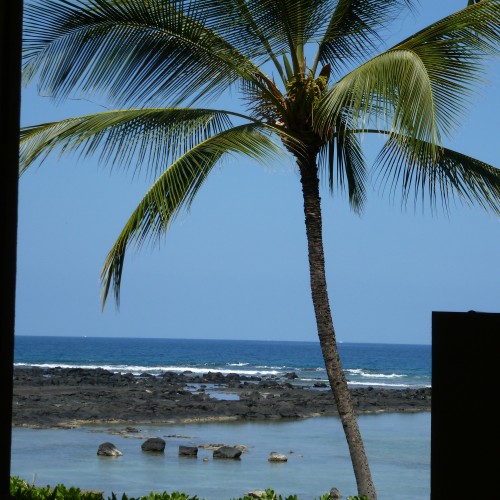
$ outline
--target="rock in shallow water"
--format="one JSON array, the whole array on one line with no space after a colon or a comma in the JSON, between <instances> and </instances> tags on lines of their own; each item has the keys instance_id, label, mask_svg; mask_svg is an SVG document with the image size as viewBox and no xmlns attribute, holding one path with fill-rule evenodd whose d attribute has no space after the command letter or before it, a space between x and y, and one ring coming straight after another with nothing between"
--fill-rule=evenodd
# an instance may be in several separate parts
<instances>
[{"instance_id":1,"label":"rock in shallow water","mask_svg":"<svg viewBox=\"0 0 500 500\"><path fill-rule=\"evenodd\" d=\"M271 452L268 458L268 461L273 462L287 462L288 459L286 455L276 452Z\"/></svg>"},{"instance_id":2,"label":"rock in shallow water","mask_svg":"<svg viewBox=\"0 0 500 500\"><path fill-rule=\"evenodd\" d=\"M142 451L149 452L164 452L165 446L166 446L166 442L161 438L157 437L153 438L150 438L143 442L141 446Z\"/></svg>"},{"instance_id":3,"label":"rock in shallow water","mask_svg":"<svg viewBox=\"0 0 500 500\"><path fill-rule=\"evenodd\" d=\"M97 453L97 455L102 456L120 456L124 454L113 444L109 442L105 442L105 443L100 444Z\"/></svg>"},{"instance_id":4,"label":"rock in shallow water","mask_svg":"<svg viewBox=\"0 0 500 500\"><path fill-rule=\"evenodd\" d=\"M190 446L180 445L179 448L179 453L178 451L179 456L196 457L197 457L198 451L198 447L194 446Z\"/></svg>"},{"instance_id":5,"label":"rock in shallow water","mask_svg":"<svg viewBox=\"0 0 500 500\"><path fill-rule=\"evenodd\" d=\"M267 494L265 490L256 490L249 492L245 493L245 496L248 497L259 499L266 495Z\"/></svg>"},{"instance_id":6,"label":"rock in shallow water","mask_svg":"<svg viewBox=\"0 0 500 500\"><path fill-rule=\"evenodd\" d=\"M213 458L228 459L239 459L242 453L241 449L235 448L237 447L221 446L223 447L218 448L213 451Z\"/></svg>"},{"instance_id":7,"label":"rock in shallow water","mask_svg":"<svg viewBox=\"0 0 500 500\"><path fill-rule=\"evenodd\" d=\"M333 487L330 491L330 499L333 500L341 499L342 497L341 493L340 492L337 488Z\"/></svg>"}]
</instances>

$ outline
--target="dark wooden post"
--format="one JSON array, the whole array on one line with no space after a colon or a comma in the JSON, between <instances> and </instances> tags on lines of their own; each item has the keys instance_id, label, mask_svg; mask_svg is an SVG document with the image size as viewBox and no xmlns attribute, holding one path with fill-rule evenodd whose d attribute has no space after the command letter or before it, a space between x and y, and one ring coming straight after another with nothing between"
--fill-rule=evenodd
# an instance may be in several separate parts
<instances>
[{"instance_id":1,"label":"dark wooden post","mask_svg":"<svg viewBox=\"0 0 500 500\"><path fill-rule=\"evenodd\" d=\"M14 352L15 304L16 276L18 197L18 168L20 113L21 42L22 36L22 20L23 4L22 0L5 0L0 2L0 115L3 127L2 138L2 152L0 156L2 165L1 200L2 226L2 245L3 255L0 260L2 293L0 303L0 397L2 397L2 418L0 426L0 498L11 498L9 492L12 434L11 430L12 420L13 370Z\"/></svg>"},{"instance_id":2,"label":"dark wooden post","mask_svg":"<svg viewBox=\"0 0 500 500\"><path fill-rule=\"evenodd\" d=\"M467 313L433 312L432 317L432 405L431 428L431 500L440 500L451 498L492 498L498 496L498 455L500 420L498 411L500 358L500 313L481 313L472 311Z\"/></svg>"}]
</instances>

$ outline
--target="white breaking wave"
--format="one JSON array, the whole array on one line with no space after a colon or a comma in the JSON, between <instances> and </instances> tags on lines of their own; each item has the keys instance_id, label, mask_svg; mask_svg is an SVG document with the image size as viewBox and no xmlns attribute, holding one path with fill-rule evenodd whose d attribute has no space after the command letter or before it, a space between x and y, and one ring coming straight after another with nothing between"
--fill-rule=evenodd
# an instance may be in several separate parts
<instances>
[{"instance_id":1,"label":"white breaking wave","mask_svg":"<svg viewBox=\"0 0 500 500\"><path fill-rule=\"evenodd\" d=\"M189 372L197 374L205 374L210 372L214 372L225 374L236 373L240 375L256 376L277 375L281 372L277 370L246 370L224 369L217 368L215 369L200 368L189 366L144 366L122 365L73 365L58 363L26 364L28 363L16 363L15 366L22 367L62 368L103 369L115 373L131 373L135 375L139 375L143 373L148 373L154 375L159 375L165 372L173 372L178 373Z\"/></svg>"},{"instance_id":2,"label":"white breaking wave","mask_svg":"<svg viewBox=\"0 0 500 500\"><path fill-rule=\"evenodd\" d=\"M430 385L415 386L414 384L395 383L391 383L376 381L354 381L348 380L348 386L362 386L366 387L368 386L379 387L394 388L392 389L401 388L430 387L432 386ZM329 386L328 380L324 379L309 379L301 378L300 382L314 383L323 382Z\"/></svg>"},{"instance_id":3,"label":"white breaking wave","mask_svg":"<svg viewBox=\"0 0 500 500\"><path fill-rule=\"evenodd\" d=\"M291 368L289 368L285 365L281 366L273 366L261 365L257 365L256 368L263 369L281 370L290 369L291 371Z\"/></svg>"},{"instance_id":4,"label":"white breaking wave","mask_svg":"<svg viewBox=\"0 0 500 500\"><path fill-rule=\"evenodd\" d=\"M407 376L403 374L398 374L394 373L390 374L372 373L368 373L364 371L361 369L346 369L348 370L344 370L351 375L355 375L364 377L373 378L403 378Z\"/></svg>"},{"instance_id":5,"label":"white breaking wave","mask_svg":"<svg viewBox=\"0 0 500 500\"><path fill-rule=\"evenodd\" d=\"M368 386L379 387L402 388L416 388L420 387L429 388L432 386L430 385L416 386L411 384L395 383L391 384L389 383L377 382L373 383L350 381L348 381L348 385L353 385Z\"/></svg>"}]
</instances>

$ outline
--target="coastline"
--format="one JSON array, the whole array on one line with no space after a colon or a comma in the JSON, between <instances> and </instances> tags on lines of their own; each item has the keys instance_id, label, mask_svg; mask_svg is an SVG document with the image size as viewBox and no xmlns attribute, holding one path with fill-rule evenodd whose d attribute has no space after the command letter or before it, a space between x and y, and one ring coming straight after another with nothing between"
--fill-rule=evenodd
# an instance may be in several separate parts
<instances>
[{"instance_id":1,"label":"coastline","mask_svg":"<svg viewBox=\"0 0 500 500\"><path fill-rule=\"evenodd\" d=\"M14 368L13 427L48 428L73 428L87 425L116 424L128 425L167 424L238 421L276 421L338 415L332 394L327 388L305 387L293 382L295 374L291 373L282 378L247 376L231 373L226 375L216 372L202 374L166 372L158 377L147 374L136 376L130 373L120 374L102 369L68 368ZM431 412L431 388L384 389L371 387L351 387L351 395L358 415L366 414L396 412Z\"/></svg>"}]
</instances>

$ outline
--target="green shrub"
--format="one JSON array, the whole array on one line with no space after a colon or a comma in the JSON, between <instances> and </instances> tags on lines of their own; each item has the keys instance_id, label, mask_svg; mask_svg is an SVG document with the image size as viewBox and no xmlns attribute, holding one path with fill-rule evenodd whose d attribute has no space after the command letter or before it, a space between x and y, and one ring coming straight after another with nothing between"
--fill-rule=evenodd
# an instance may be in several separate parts
<instances>
[{"instance_id":1,"label":"green shrub","mask_svg":"<svg viewBox=\"0 0 500 500\"><path fill-rule=\"evenodd\" d=\"M36 487L17 477L11 477L10 484L10 494L17 500L104 500L102 493L88 492L83 492L78 488L72 487L68 488L60 484L54 487L49 486L43 487Z\"/></svg>"},{"instance_id":2,"label":"green shrub","mask_svg":"<svg viewBox=\"0 0 500 500\"><path fill-rule=\"evenodd\" d=\"M124 493L120 498L114 492L107 499L99 492L82 491L81 489L73 487L68 488L62 484L52 487L48 485L44 487L37 487L18 477L14 476L10 478L10 492L14 499L19 500L201 500L196 496L190 496L184 493L177 492L167 493L168 492L158 493L152 492L148 495L135 498L129 497ZM276 493L271 489L267 489L260 500L300 500L296 495L291 495L284 497ZM350 496L345 500L367 500L367 497ZM330 494L324 494L317 500L330 500ZM251 496L244 496L234 500L254 500Z\"/></svg>"}]
</instances>

